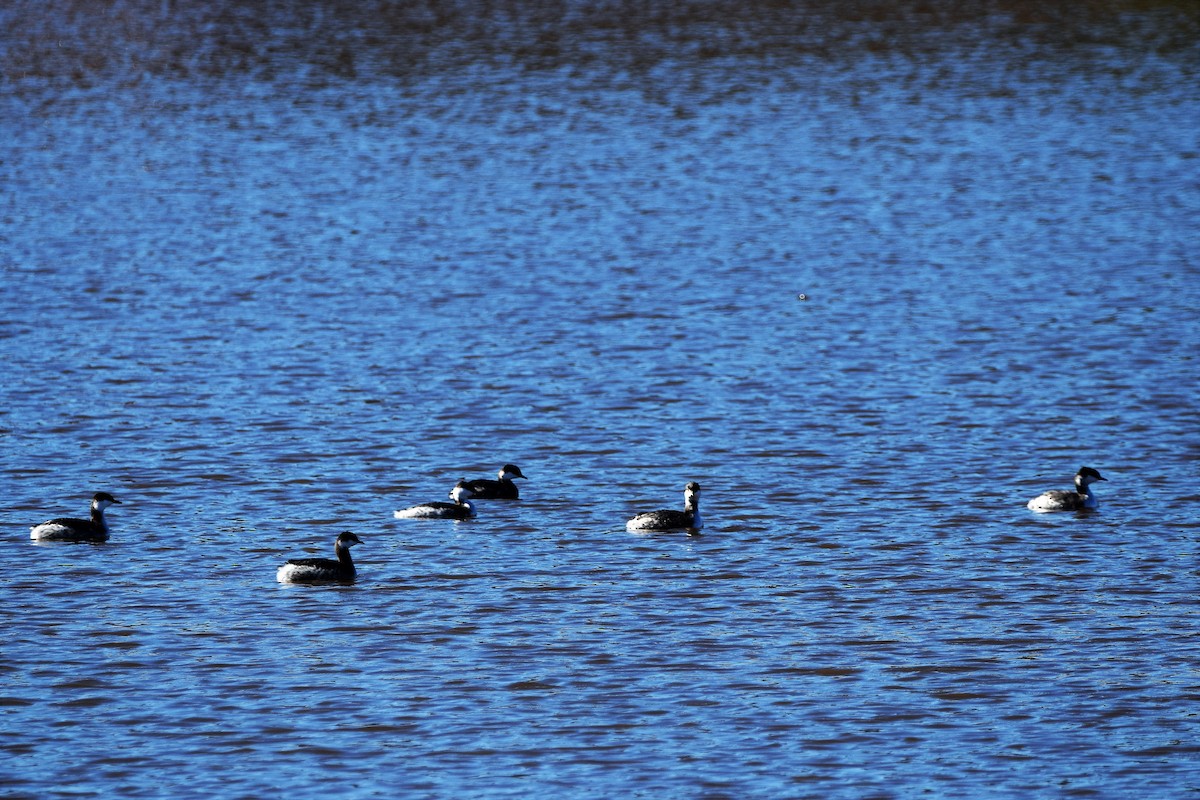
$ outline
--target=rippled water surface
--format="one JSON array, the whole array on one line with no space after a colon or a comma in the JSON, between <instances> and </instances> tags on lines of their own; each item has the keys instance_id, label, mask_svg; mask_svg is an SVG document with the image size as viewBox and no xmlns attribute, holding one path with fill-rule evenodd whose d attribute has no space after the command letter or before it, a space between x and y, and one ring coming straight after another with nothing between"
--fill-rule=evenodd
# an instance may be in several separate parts
<instances>
[{"instance_id":1,"label":"rippled water surface","mask_svg":"<svg viewBox=\"0 0 1200 800\"><path fill-rule=\"evenodd\" d=\"M0 465L6 574L0 584L0 793L7 797L710 797L1183 797L1200 795L1197 575L1200 339L1196 219L1200 219L1200 28L1194 4L693 4L689 6L325 3L310 4L9 4L0 14ZM486 476L508 461L528 474L519 502L484 501L470 522L392 520L392 509L444 497L459 476ZM354 586L281 587L274 571L288 557L329 554L339 531L359 534ZM52 516L81 515L94 490L117 495L106 545L35 544L27 527ZM639 511L680 505L687 480L704 485L703 534L626 534L623 520ZM1065 488L1083 463L1105 473L1096 514L1033 515L1023 502L1046 488Z\"/></svg>"}]
</instances>

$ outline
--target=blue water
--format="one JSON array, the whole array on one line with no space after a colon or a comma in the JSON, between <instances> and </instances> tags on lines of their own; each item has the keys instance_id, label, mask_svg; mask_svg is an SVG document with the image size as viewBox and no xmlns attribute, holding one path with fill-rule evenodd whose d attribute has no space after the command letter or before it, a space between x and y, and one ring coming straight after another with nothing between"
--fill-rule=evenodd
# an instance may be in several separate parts
<instances>
[{"instance_id":1,"label":"blue water","mask_svg":"<svg viewBox=\"0 0 1200 800\"><path fill-rule=\"evenodd\" d=\"M680 10L510 4L470 15L449 3L344 5L328 0L305 9L127 3L89 10L15 4L0 13L0 469L7 572L0 584L0 793L7 797L707 797L1180 797L1200 795L1197 576L1200 339L1198 18L1188 4L1090 6L1075 15L1020 6L699 4ZM519 503L485 502L469 523L392 520L391 510L444 497L457 478L489 476L509 461L528 474ZM340 530L361 535L354 586L281 587L274 572L287 557L328 555ZM33 544L27 528L51 516L84 516L91 493L116 494L106 545ZM1024 502L1088 464L1106 475L1095 514L1033 515ZM642 510L680 507L687 480L705 486L702 536L626 534L623 520Z\"/></svg>"}]
</instances>

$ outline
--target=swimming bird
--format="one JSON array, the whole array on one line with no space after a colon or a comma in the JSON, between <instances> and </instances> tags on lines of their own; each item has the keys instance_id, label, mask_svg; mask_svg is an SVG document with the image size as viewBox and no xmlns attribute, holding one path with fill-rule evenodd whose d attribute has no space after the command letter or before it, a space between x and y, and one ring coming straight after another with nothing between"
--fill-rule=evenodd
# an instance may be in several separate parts
<instances>
[{"instance_id":1,"label":"swimming bird","mask_svg":"<svg viewBox=\"0 0 1200 800\"><path fill-rule=\"evenodd\" d=\"M466 482L466 486L473 494L473 499L519 499L519 493L518 486L514 483L513 478L525 478L518 466L511 464L505 464L498 472L498 480L486 479L475 479Z\"/></svg>"},{"instance_id":2,"label":"swimming bird","mask_svg":"<svg viewBox=\"0 0 1200 800\"><path fill-rule=\"evenodd\" d=\"M431 502L395 511L393 515L395 519L436 519L440 518L462 520L472 517L475 513L475 507L470 499L473 494L467 487L465 479L460 479L448 495L453 502Z\"/></svg>"},{"instance_id":3,"label":"swimming bird","mask_svg":"<svg viewBox=\"0 0 1200 800\"><path fill-rule=\"evenodd\" d=\"M1091 484L1097 481L1108 481L1096 470L1089 467L1081 467L1074 477L1076 491L1056 490L1047 491L1027 502L1027 509L1040 512L1093 509L1098 508L1098 501L1091 489Z\"/></svg>"},{"instance_id":4,"label":"swimming bird","mask_svg":"<svg viewBox=\"0 0 1200 800\"><path fill-rule=\"evenodd\" d=\"M689 482L685 488L685 505L683 511L669 510L659 510L640 514L627 521L626 527L627 531L655 531L681 529L699 530L703 524L699 509L700 487L697 482Z\"/></svg>"},{"instance_id":5,"label":"swimming bird","mask_svg":"<svg viewBox=\"0 0 1200 800\"><path fill-rule=\"evenodd\" d=\"M351 557L350 548L354 545L363 543L353 532L346 531L340 534L335 541L336 559L320 558L305 558L289 560L277 570L277 582L285 583L353 582L356 576L356 570Z\"/></svg>"},{"instance_id":6,"label":"swimming bird","mask_svg":"<svg viewBox=\"0 0 1200 800\"><path fill-rule=\"evenodd\" d=\"M90 519L56 518L32 527L30 536L31 540L81 541L102 542L108 539L108 528L103 512L110 504L121 504L110 493L98 492L93 495L90 507Z\"/></svg>"}]
</instances>

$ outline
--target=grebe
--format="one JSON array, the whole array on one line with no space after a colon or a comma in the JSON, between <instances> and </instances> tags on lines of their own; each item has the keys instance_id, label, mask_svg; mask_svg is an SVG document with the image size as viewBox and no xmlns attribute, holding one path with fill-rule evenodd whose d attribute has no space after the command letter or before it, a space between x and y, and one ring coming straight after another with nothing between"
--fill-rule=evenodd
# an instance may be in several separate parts
<instances>
[{"instance_id":1,"label":"grebe","mask_svg":"<svg viewBox=\"0 0 1200 800\"><path fill-rule=\"evenodd\" d=\"M432 502L415 506L406 509L394 511L393 517L397 519L438 519L436 518L463 520L474 516L475 508L470 499L473 493L467 488L465 479L460 479L448 495L454 502Z\"/></svg>"},{"instance_id":2,"label":"grebe","mask_svg":"<svg viewBox=\"0 0 1200 800\"><path fill-rule=\"evenodd\" d=\"M700 485L695 482L689 482L685 488L685 506L683 511L669 510L661 510L639 514L627 522L626 527L627 531L652 531L682 529L699 530L703 525L699 508Z\"/></svg>"},{"instance_id":3,"label":"grebe","mask_svg":"<svg viewBox=\"0 0 1200 800\"><path fill-rule=\"evenodd\" d=\"M283 583L311 583L339 581L344 582L353 582L357 573L351 557L350 548L354 545L363 543L353 532L346 531L340 534L335 541L335 551L338 559L318 558L306 558L289 560L277 570L277 581Z\"/></svg>"},{"instance_id":4,"label":"grebe","mask_svg":"<svg viewBox=\"0 0 1200 800\"><path fill-rule=\"evenodd\" d=\"M517 485L513 482L513 478L525 478L518 466L511 464L505 464L498 472L498 480L484 479L478 479L467 481L466 486L473 494L472 499L519 499L519 491Z\"/></svg>"},{"instance_id":5,"label":"grebe","mask_svg":"<svg viewBox=\"0 0 1200 800\"><path fill-rule=\"evenodd\" d=\"M1028 509L1040 512L1093 509L1098 508L1098 501L1089 486L1094 482L1107 480L1095 469L1088 467L1081 467L1074 477L1076 491L1054 490L1048 491L1030 500L1027 504Z\"/></svg>"},{"instance_id":6,"label":"grebe","mask_svg":"<svg viewBox=\"0 0 1200 800\"><path fill-rule=\"evenodd\" d=\"M30 536L32 540L83 541L102 542L108 539L108 530L103 512L110 504L121 504L110 493L99 492L93 495L90 508L90 519L56 518L32 527Z\"/></svg>"}]
</instances>

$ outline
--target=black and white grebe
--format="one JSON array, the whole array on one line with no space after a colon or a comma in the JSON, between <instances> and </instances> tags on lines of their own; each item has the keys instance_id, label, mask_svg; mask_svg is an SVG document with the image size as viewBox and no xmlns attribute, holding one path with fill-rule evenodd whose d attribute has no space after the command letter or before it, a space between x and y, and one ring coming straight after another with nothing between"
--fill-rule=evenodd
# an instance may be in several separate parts
<instances>
[{"instance_id":1,"label":"black and white grebe","mask_svg":"<svg viewBox=\"0 0 1200 800\"><path fill-rule=\"evenodd\" d=\"M1074 477L1076 491L1056 490L1048 491L1030 500L1027 504L1028 509L1039 512L1066 511L1093 509L1098 508L1098 500L1090 488L1092 483L1107 480L1095 469L1088 467L1081 467Z\"/></svg>"},{"instance_id":2,"label":"black and white grebe","mask_svg":"<svg viewBox=\"0 0 1200 800\"><path fill-rule=\"evenodd\" d=\"M102 542L108 539L108 529L103 512L110 504L121 504L110 493L99 492L93 495L90 508L90 519L62 518L53 519L31 528L30 538L34 540L55 541L79 541Z\"/></svg>"},{"instance_id":3,"label":"black and white grebe","mask_svg":"<svg viewBox=\"0 0 1200 800\"><path fill-rule=\"evenodd\" d=\"M703 524L699 508L700 486L695 482L689 482L685 488L685 505L683 511L669 510L659 510L640 514L629 520L626 525L627 531L656 531L682 529L699 530Z\"/></svg>"},{"instance_id":4,"label":"black and white grebe","mask_svg":"<svg viewBox=\"0 0 1200 800\"><path fill-rule=\"evenodd\" d=\"M466 482L466 486L473 494L473 499L519 499L519 493L518 486L514 483L513 478L525 478L518 466L511 464L505 464L498 472L498 480L486 479L475 479Z\"/></svg>"},{"instance_id":5,"label":"black and white grebe","mask_svg":"<svg viewBox=\"0 0 1200 800\"><path fill-rule=\"evenodd\" d=\"M465 479L460 479L448 495L453 502L431 502L395 511L393 515L395 519L446 519L465 520L475 515L475 508L470 499L473 493L467 488Z\"/></svg>"},{"instance_id":6,"label":"black and white grebe","mask_svg":"<svg viewBox=\"0 0 1200 800\"><path fill-rule=\"evenodd\" d=\"M356 576L356 570L351 557L350 548L354 545L363 543L354 533L348 531L340 534L335 541L336 559L320 558L306 558L289 560L277 570L277 581L284 583L353 582Z\"/></svg>"}]
</instances>

